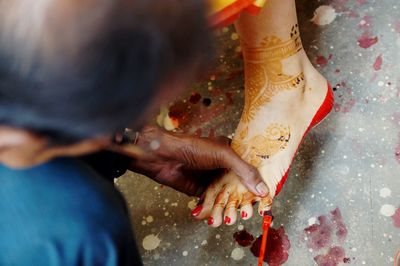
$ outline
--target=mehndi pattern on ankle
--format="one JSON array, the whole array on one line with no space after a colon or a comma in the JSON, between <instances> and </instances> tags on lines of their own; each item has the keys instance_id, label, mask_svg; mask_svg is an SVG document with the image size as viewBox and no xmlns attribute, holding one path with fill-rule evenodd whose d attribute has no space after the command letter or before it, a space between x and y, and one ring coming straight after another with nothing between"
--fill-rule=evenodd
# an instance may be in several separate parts
<instances>
[{"instance_id":1,"label":"mehndi pattern on ankle","mask_svg":"<svg viewBox=\"0 0 400 266\"><path fill-rule=\"evenodd\" d=\"M252 47L244 42L242 43L243 49L243 53L245 64L245 106L243 111L242 120L245 124L255 118L256 113L262 106L271 101L271 98L276 95L279 91L294 89L298 87L304 88L304 74L300 73L294 76L288 75L284 73L282 61L298 53L303 49L297 24L292 27L291 36L289 40L285 42L275 36L269 36L265 37L258 47Z\"/></svg>"}]
</instances>

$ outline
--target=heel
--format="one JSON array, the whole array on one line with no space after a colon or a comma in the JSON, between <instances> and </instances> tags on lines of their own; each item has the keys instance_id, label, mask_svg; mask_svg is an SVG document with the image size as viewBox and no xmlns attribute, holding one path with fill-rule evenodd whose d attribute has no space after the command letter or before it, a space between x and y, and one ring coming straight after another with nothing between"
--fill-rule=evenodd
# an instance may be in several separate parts
<instances>
[{"instance_id":1,"label":"heel","mask_svg":"<svg viewBox=\"0 0 400 266\"><path fill-rule=\"evenodd\" d=\"M328 81L327 86L328 86L327 93L323 102L320 106L317 112L313 118L308 128L303 136L302 140L299 145L295 153L295 156L300 146L300 145L309 131L320 123L326 118L333 108L334 102L334 97L332 88L329 82ZM275 193L276 197L280 192L282 188L288 177L291 166L292 165L290 165L285 174L277 185ZM293 156L292 163L294 158Z\"/></svg>"}]
</instances>

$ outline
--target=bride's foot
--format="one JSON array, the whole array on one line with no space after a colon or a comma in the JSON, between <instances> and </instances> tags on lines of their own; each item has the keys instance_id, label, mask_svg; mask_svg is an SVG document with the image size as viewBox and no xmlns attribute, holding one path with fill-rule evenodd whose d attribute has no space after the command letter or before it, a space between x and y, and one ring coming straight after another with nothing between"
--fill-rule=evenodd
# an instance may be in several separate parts
<instances>
[{"instance_id":1,"label":"bride's foot","mask_svg":"<svg viewBox=\"0 0 400 266\"><path fill-rule=\"evenodd\" d=\"M245 107L233 141L232 146L244 159L258 168L270 191L269 197L261 199L258 213L262 214L270 208L273 199L279 191L286 178L288 170L298 148L309 127L314 125L317 112L320 119L330 111L333 103L332 95L325 78L313 67L302 48L296 24L292 29L289 40L283 41L276 37L266 37L259 46L252 47L244 43L242 46L245 63ZM260 200L246 189L235 175L231 172L215 183L207 191L201 212L197 213L198 218L209 218L209 224L215 227L223 223L234 224L237 218L236 208L241 207L240 215L244 219L249 219L253 214L251 202ZM322 104L324 113L319 112Z\"/></svg>"},{"instance_id":2,"label":"bride's foot","mask_svg":"<svg viewBox=\"0 0 400 266\"><path fill-rule=\"evenodd\" d=\"M313 67L301 46L297 28L293 28L290 41L284 42L275 37L267 37L262 45L258 47L244 47L246 100L242 117L237 129L232 146L248 162L257 167L270 190L271 197L275 196L280 183L288 170L298 148L314 117L325 100L328 92L328 84L326 79ZM327 108L329 113L332 106L332 101Z\"/></svg>"}]
</instances>

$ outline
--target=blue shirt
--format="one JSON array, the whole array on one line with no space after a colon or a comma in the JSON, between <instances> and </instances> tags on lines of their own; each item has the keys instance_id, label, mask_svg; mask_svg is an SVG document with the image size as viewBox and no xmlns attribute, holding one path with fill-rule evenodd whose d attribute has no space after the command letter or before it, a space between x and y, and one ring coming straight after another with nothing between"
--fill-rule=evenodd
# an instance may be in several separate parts
<instances>
[{"instance_id":1,"label":"blue shirt","mask_svg":"<svg viewBox=\"0 0 400 266\"><path fill-rule=\"evenodd\" d=\"M14 170L0 165L0 265L105 265L109 266L120 265L142 265L139 253L136 246L125 202L121 194L114 188L113 183L102 176L97 169L80 159L58 159L27 170Z\"/></svg>"}]
</instances>

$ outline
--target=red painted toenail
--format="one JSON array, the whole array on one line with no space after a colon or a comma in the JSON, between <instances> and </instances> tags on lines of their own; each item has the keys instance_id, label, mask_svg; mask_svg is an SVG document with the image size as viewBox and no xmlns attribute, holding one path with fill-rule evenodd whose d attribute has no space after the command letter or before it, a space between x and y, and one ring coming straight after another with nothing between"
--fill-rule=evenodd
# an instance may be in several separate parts
<instances>
[{"instance_id":1,"label":"red painted toenail","mask_svg":"<svg viewBox=\"0 0 400 266\"><path fill-rule=\"evenodd\" d=\"M225 216L224 222L225 224L229 224L231 222L231 218L229 216Z\"/></svg>"},{"instance_id":2,"label":"red painted toenail","mask_svg":"<svg viewBox=\"0 0 400 266\"><path fill-rule=\"evenodd\" d=\"M199 215L203 207L204 206L200 205L198 206L194 209L192 210L191 215L195 217Z\"/></svg>"},{"instance_id":3,"label":"red painted toenail","mask_svg":"<svg viewBox=\"0 0 400 266\"><path fill-rule=\"evenodd\" d=\"M249 215L244 211L241 212L241 217L244 218L245 218Z\"/></svg>"},{"instance_id":4,"label":"red painted toenail","mask_svg":"<svg viewBox=\"0 0 400 266\"><path fill-rule=\"evenodd\" d=\"M214 220L211 216L208 220L208 225L212 225L214 222Z\"/></svg>"}]
</instances>

